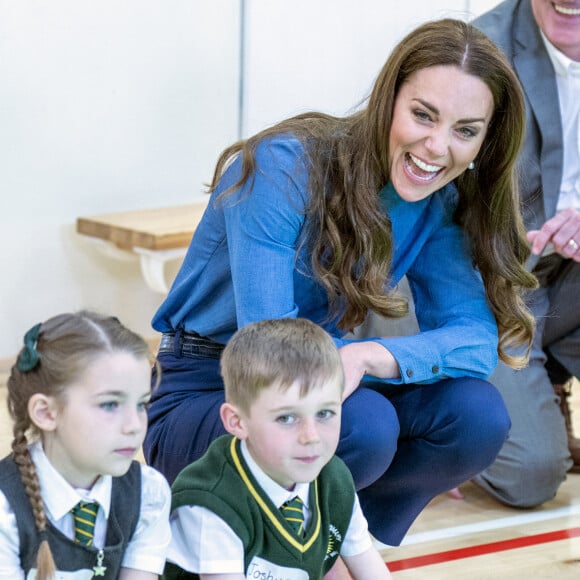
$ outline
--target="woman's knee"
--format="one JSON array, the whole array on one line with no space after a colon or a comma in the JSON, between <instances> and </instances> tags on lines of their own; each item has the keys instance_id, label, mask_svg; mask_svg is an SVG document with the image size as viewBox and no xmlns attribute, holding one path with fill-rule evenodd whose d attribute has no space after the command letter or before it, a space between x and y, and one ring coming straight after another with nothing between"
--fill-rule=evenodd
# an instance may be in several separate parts
<instances>
[{"instance_id":1,"label":"woman's knee","mask_svg":"<svg viewBox=\"0 0 580 580\"><path fill-rule=\"evenodd\" d=\"M375 481L384 473L391 463L397 448L397 442L399 434L399 422L394 408L387 398L377 392L364 388L360 388L343 403L341 437L337 452L338 456L342 458L350 469L358 489L368 486Z\"/></svg>"},{"instance_id":2,"label":"woman's knee","mask_svg":"<svg viewBox=\"0 0 580 580\"><path fill-rule=\"evenodd\" d=\"M455 379L455 391L451 396L458 402L455 406L456 420L459 427L465 431L466 436L478 439L492 439L496 444L501 445L507 436L511 424L510 417L502 397L498 390L490 382L471 378Z\"/></svg>"},{"instance_id":3,"label":"woman's knee","mask_svg":"<svg viewBox=\"0 0 580 580\"><path fill-rule=\"evenodd\" d=\"M451 380L446 421L441 427L439 434L454 451L448 456L456 465L457 469L472 475L484 469L493 462L506 440L509 433L511 422L501 395L493 385L483 380L468 378Z\"/></svg>"}]
</instances>

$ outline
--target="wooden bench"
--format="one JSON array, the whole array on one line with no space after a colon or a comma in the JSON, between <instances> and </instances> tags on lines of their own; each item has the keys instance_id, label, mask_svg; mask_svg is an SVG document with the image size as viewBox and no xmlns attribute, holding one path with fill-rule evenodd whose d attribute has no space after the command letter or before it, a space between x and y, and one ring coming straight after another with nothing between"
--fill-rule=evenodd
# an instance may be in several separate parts
<instances>
[{"instance_id":1,"label":"wooden bench","mask_svg":"<svg viewBox=\"0 0 580 580\"><path fill-rule=\"evenodd\" d=\"M168 291L164 270L166 262L184 257L191 239L207 205L206 201L192 204L131 211L127 211L77 218L76 229L78 233L89 236L125 253L137 254L140 258L141 269L143 276L149 287L158 292L164 293Z\"/></svg>"}]
</instances>

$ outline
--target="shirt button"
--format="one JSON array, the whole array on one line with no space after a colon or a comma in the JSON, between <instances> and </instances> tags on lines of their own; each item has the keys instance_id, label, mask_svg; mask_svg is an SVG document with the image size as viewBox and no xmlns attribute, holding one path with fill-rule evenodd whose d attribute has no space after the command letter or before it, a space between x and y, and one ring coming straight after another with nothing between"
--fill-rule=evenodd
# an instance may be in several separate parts
<instances>
[{"instance_id":1,"label":"shirt button","mask_svg":"<svg viewBox=\"0 0 580 580\"><path fill-rule=\"evenodd\" d=\"M413 375L414 374L412 369L407 369L406 372L407 377L411 378Z\"/></svg>"},{"instance_id":2,"label":"shirt button","mask_svg":"<svg viewBox=\"0 0 580 580\"><path fill-rule=\"evenodd\" d=\"M435 374L439 372L439 367L436 365L434 365L431 370Z\"/></svg>"}]
</instances>

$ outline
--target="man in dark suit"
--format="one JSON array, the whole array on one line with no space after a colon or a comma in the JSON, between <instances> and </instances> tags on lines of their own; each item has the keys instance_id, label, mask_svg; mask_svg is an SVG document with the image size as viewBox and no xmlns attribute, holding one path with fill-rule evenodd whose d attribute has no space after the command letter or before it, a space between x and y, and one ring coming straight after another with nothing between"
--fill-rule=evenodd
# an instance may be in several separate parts
<instances>
[{"instance_id":1,"label":"man in dark suit","mask_svg":"<svg viewBox=\"0 0 580 580\"><path fill-rule=\"evenodd\" d=\"M492 379L503 395L512 419L511 433L495 462L476 479L477 483L500 501L513 506L530 507L538 505L554 497L568 470L580 471L580 440L574 436L568 406L569 389L573 377L580 378L580 29L580 0L506 0L473 22L506 52L523 86L526 98L527 123L524 147L520 159L522 208L533 255L530 264L542 285L527 300L537 320L537 332L528 368L514 372L501 362Z\"/></svg>"}]
</instances>

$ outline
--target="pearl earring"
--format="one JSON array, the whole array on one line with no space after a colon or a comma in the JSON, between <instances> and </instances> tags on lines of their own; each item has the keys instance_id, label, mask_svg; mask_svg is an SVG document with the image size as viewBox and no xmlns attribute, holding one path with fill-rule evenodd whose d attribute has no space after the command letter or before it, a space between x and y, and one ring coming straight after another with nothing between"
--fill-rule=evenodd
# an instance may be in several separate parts
<instances>
[{"instance_id":1,"label":"pearl earring","mask_svg":"<svg viewBox=\"0 0 580 580\"><path fill-rule=\"evenodd\" d=\"M475 164L474 161L471 161L468 165L467 169L472 170L475 168Z\"/></svg>"}]
</instances>

